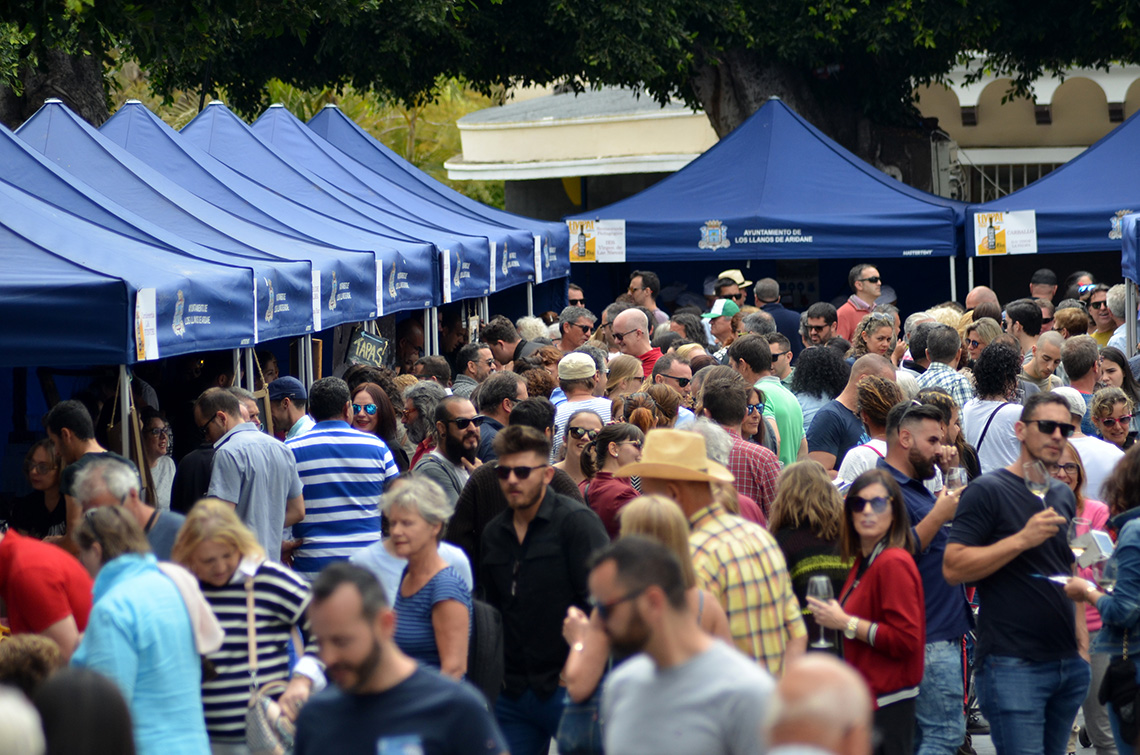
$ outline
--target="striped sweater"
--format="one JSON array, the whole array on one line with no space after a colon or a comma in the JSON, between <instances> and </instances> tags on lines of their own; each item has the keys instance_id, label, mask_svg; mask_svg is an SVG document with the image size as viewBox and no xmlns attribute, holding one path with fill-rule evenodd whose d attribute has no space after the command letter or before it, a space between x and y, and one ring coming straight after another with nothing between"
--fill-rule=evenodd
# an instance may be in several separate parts
<instances>
[{"instance_id":1,"label":"striped sweater","mask_svg":"<svg viewBox=\"0 0 1140 755\"><path fill-rule=\"evenodd\" d=\"M233 743L245 742L245 716L250 696L250 675L245 577L254 571L254 610L258 659L257 683L260 687L269 682L289 679L288 647L291 629L296 625L307 640L306 655L316 656L316 646L312 639L305 612L310 599L309 587L301 577L278 563L266 561L259 563L244 559L229 584L221 587L200 583L202 592L218 619L225 633L222 648L208 656L218 674L217 678L202 683L202 696L208 734L211 740Z\"/></svg>"}]
</instances>

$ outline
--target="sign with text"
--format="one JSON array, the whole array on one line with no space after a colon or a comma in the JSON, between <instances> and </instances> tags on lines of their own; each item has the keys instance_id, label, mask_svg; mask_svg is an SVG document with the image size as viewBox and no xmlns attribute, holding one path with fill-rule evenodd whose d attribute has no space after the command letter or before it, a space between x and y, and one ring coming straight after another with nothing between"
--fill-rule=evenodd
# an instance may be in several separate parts
<instances>
[{"instance_id":1,"label":"sign with text","mask_svg":"<svg viewBox=\"0 0 1140 755\"><path fill-rule=\"evenodd\" d=\"M596 261L595 255L596 243L595 220L567 220L567 224L570 232L570 262L592 262Z\"/></svg>"},{"instance_id":2,"label":"sign with text","mask_svg":"<svg viewBox=\"0 0 1140 755\"><path fill-rule=\"evenodd\" d=\"M151 287L137 290L136 297L135 325L136 357L137 361L145 361L159 358L159 348L157 332L157 319L156 290Z\"/></svg>"},{"instance_id":3,"label":"sign with text","mask_svg":"<svg viewBox=\"0 0 1140 755\"><path fill-rule=\"evenodd\" d=\"M974 242L977 256L990 256L1012 254L1037 254L1037 236L1034 210L1025 211L974 213Z\"/></svg>"},{"instance_id":4,"label":"sign with text","mask_svg":"<svg viewBox=\"0 0 1140 755\"><path fill-rule=\"evenodd\" d=\"M567 225L570 232L570 262L600 262L605 263L626 262L626 227L625 220L567 220Z\"/></svg>"},{"instance_id":5,"label":"sign with text","mask_svg":"<svg viewBox=\"0 0 1140 755\"><path fill-rule=\"evenodd\" d=\"M352 364L361 364L379 367L388 366L390 342L384 338L361 331L354 336L349 346L346 361Z\"/></svg>"}]
</instances>

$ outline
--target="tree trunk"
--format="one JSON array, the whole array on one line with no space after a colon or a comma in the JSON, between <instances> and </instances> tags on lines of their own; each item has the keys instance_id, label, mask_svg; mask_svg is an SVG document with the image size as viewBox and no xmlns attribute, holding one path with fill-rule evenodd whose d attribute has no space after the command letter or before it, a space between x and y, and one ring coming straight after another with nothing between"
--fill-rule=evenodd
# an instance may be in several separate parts
<instances>
[{"instance_id":1,"label":"tree trunk","mask_svg":"<svg viewBox=\"0 0 1140 755\"><path fill-rule=\"evenodd\" d=\"M753 53L742 50L731 50L718 55L715 62L700 65L690 82L719 138L723 138L754 113L772 97L777 97L803 118L857 156L884 172L917 188L929 191L931 186L930 128L919 127L909 128L876 124L864 114L850 87L820 81L809 72L781 63L764 61Z\"/></svg>"},{"instance_id":2,"label":"tree trunk","mask_svg":"<svg viewBox=\"0 0 1140 755\"><path fill-rule=\"evenodd\" d=\"M110 117L105 89L102 64L97 55L69 54L53 49L45 54L40 68L26 68L22 76L24 90L22 95L18 95L9 88L0 86L0 121L13 130L34 114L47 98L58 98L90 124L97 127Z\"/></svg>"}]
</instances>

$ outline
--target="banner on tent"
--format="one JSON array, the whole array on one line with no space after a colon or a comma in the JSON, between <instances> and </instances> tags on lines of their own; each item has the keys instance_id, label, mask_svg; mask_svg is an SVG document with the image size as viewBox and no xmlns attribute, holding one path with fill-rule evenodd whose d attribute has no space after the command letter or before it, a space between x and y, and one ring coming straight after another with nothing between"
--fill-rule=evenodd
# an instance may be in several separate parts
<instances>
[{"instance_id":1,"label":"banner on tent","mask_svg":"<svg viewBox=\"0 0 1140 755\"><path fill-rule=\"evenodd\" d=\"M1027 211L974 213L974 231L976 254L980 256L991 256L1011 254L1037 254L1037 234L1034 210Z\"/></svg>"},{"instance_id":2,"label":"banner on tent","mask_svg":"<svg viewBox=\"0 0 1140 755\"><path fill-rule=\"evenodd\" d=\"M139 289L136 295L135 328L136 356L138 362L159 359L159 348L157 330L157 317L156 290L152 288Z\"/></svg>"},{"instance_id":3,"label":"banner on tent","mask_svg":"<svg viewBox=\"0 0 1140 755\"><path fill-rule=\"evenodd\" d=\"M571 243L570 258L571 262L590 262L615 263L626 262L626 220L567 220Z\"/></svg>"}]
</instances>

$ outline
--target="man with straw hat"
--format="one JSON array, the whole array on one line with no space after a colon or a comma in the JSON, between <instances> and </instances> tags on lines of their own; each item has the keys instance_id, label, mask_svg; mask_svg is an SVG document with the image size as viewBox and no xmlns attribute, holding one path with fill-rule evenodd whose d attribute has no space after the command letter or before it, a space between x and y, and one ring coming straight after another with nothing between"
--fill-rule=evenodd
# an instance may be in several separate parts
<instances>
[{"instance_id":1,"label":"man with straw hat","mask_svg":"<svg viewBox=\"0 0 1140 755\"><path fill-rule=\"evenodd\" d=\"M735 647L767 668L774 676L780 676L786 660L806 650L806 630L783 555L774 539L763 528L730 513L714 499L712 482L733 482L733 475L721 465L708 459L704 439L700 434L670 429L654 429L648 434L640 461L617 469L615 476L640 477L642 493L664 495L678 504L690 522L693 562L700 587L716 596L727 612Z\"/></svg>"}]
</instances>

